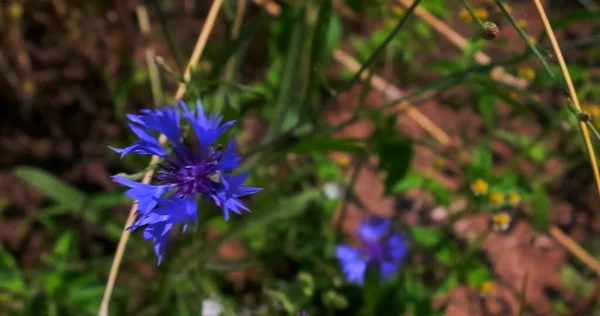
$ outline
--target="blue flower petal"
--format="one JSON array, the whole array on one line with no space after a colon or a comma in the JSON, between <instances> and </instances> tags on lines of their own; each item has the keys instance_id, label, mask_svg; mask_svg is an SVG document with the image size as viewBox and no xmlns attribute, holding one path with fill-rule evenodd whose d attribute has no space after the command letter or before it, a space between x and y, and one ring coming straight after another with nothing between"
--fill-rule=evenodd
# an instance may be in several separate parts
<instances>
[{"instance_id":1,"label":"blue flower petal","mask_svg":"<svg viewBox=\"0 0 600 316\"><path fill-rule=\"evenodd\" d=\"M390 258L397 261L401 261L405 257L408 252L410 247L406 238L403 234L399 233L392 233L387 240L387 250L386 255Z\"/></svg>"},{"instance_id":2,"label":"blue flower petal","mask_svg":"<svg viewBox=\"0 0 600 316\"><path fill-rule=\"evenodd\" d=\"M380 275L383 279L387 279L392 275L399 269L400 263L401 262L395 261L382 261L380 262L379 263L379 271Z\"/></svg>"},{"instance_id":3,"label":"blue flower petal","mask_svg":"<svg viewBox=\"0 0 600 316\"><path fill-rule=\"evenodd\" d=\"M242 211L251 212L241 201L234 197L226 198L223 192L222 192L212 196L213 200L218 207L222 208L224 215L224 219L227 221L230 217L230 212L237 213L235 214L241 215Z\"/></svg>"},{"instance_id":4,"label":"blue flower petal","mask_svg":"<svg viewBox=\"0 0 600 316\"><path fill-rule=\"evenodd\" d=\"M141 139L135 142L130 146L123 149L114 148L109 146L109 148L116 152L121 154L121 158L130 153L145 155L156 155L164 157L166 154L160 143L157 139L142 128L133 124L129 124L130 129Z\"/></svg>"},{"instance_id":5,"label":"blue flower petal","mask_svg":"<svg viewBox=\"0 0 600 316\"><path fill-rule=\"evenodd\" d=\"M197 101L198 106L195 112L189 110L183 101L180 104L184 111L184 117L189 120L203 150L207 150L230 126L234 124L234 121L227 122L219 126L222 120L222 116L211 115L207 116L199 100L198 103Z\"/></svg>"},{"instance_id":6,"label":"blue flower petal","mask_svg":"<svg viewBox=\"0 0 600 316\"><path fill-rule=\"evenodd\" d=\"M140 115L127 115L129 120L145 129L150 129L165 135L169 139L175 143L180 143L181 135L180 130L180 121L178 111L171 107L167 107L157 110L142 110Z\"/></svg>"},{"instance_id":7,"label":"blue flower petal","mask_svg":"<svg viewBox=\"0 0 600 316\"><path fill-rule=\"evenodd\" d=\"M364 240L371 241L377 241L386 234L389 228L390 224L390 220L377 217L371 217L366 221L361 224L359 228L359 234Z\"/></svg>"},{"instance_id":8,"label":"blue flower petal","mask_svg":"<svg viewBox=\"0 0 600 316\"><path fill-rule=\"evenodd\" d=\"M364 276L366 271L367 265L367 261L363 257L360 251L356 249L349 246L341 245L336 246L336 256L340 262L343 271L349 281L357 283L362 283L364 280Z\"/></svg>"},{"instance_id":9,"label":"blue flower petal","mask_svg":"<svg viewBox=\"0 0 600 316\"><path fill-rule=\"evenodd\" d=\"M140 214L145 214L152 210L157 204L156 198L157 199L170 189L170 185L165 185L159 186L141 183L128 179L128 178L116 175L111 177L117 182L130 188L125 194L133 199L138 201L138 208L137 212Z\"/></svg>"},{"instance_id":10,"label":"blue flower petal","mask_svg":"<svg viewBox=\"0 0 600 316\"><path fill-rule=\"evenodd\" d=\"M173 224L186 223L195 223L197 220L197 205L195 199L191 198L186 199L161 199L159 202L159 207L156 208L154 212L161 216L168 216L168 222Z\"/></svg>"},{"instance_id":11,"label":"blue flower petal","mask_svg":"<svg viewBox=\"0 0 600 316\"><path fill-rule=\"evenodd\" d=\"M234 169L238 167L239 162L241 158L237 153L237 147L234 139L231 139L226 148L223 152L221 158L218 163L218 168L223 171L229 171Z\"/></svg>"},{"instance_id":12,"label":"blue flower petal","mask_svg":"<svg viewBox=\"0 0 600 316\"><path fill-rule=\"evenodd\" d=\"M143 236L144 236L144 239L151 239L154 244L154 251L158 258L157 265L160 265L165 255L170 231L174 225L166 222L160 222L150 225L145 228Z\"/></svg>"},{"instance_id":13,"label":"blue flower petal","mask_svg":"<svg viewBox=\"0 0 600 316\"><path fill-rule=\"evenodd\" d=\"M235 197L241 197L259 192L262 188L243 186L242 185L250 174L247 172L243 172L237 175L221 174L221 180L224 186L224 190L226 198Z\"/></svg>"},{"instance_id":14,"label":"blue flower petal","mask_svg":"<svg viewBox=\"0 0 600 316\"><path fill-rule=\"evenodd\" d=\"M262 189L259 188L242 186L241 184L245 181L248 176L248 171L237 175L221 174L221 181L223 185L223 189L212 196L215 204L223 209L225 220L229 220L229 213L232 212L242 215L242 211L250 212L250 210L237 198L256 193Z\"/></svg>"}]
</instances>

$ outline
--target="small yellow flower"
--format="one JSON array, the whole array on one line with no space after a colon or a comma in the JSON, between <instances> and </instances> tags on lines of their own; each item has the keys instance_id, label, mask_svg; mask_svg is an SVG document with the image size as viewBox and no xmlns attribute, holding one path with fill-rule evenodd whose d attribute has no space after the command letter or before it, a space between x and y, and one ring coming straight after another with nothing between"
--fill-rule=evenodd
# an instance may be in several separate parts
<instances>
[{"instance_id":1,"label":"small yellow flower","mask_svg":"<svg viewBox=\"0 0 600 316\"><path fill-rule=\"evenodd\" d=\"M404 14L405 12L404 8L398 5L394 5L393 7L392 5L392 14L397 15L395 16L400 16Z\"/></svg>"},{"instance_id":2,"label":"small yellow flower","mask_svg":"<svg viewBox=\"0 0 600 316\"><path fill-rule=\"evenodd\" d=\"M518 73L519 77L529 80L533 80L535 77L535 72L532 68L526 67L522 67L518 69Z\"/></svg>"},{"instance_id":3,"label":"small yellow flower","mask_svg":"<svg viewBox=\"0 0 600 316\"><path fill-rule=\"evenodd\" d=\"M528 24L527 20L523 19L520 19L516 21L517 26L519 26L521 28L525 28L529 25Z\"/></svg>"},{"instance_id":4,"label":"small yellow flower","mask_svg":"<svg viewBox=\"0 0 600 316\"><path fill-rule=\"evenodd\" d=\"M513 206L517 206L521 201L522 198L521 197L518 193L514 192L512 192L508 194L508 203Z\"/></svg>"},{"instance_id":5,"label":"small yellow flower","mask_svg":"<svg viewBox=\"0 0 600 316\"><path fill-rule=\"evenodd\" d=\"M598 106L591 104L587 104L583 105L583 111L588 113L591 117L596 119L600 118L600 106Z\"/></svg>"},{"instance_id":6,"label":"small yellow flower","mask_svg":"<svg viewBox=\"0 0 600 316\"><path fill-rule=\"evenodd\" d=\"M511 224L512 220L512 216L506 212L499 212L501 213L494 214L491 219L491 224L492 230L496 231L497 232L504 232L508 230Z\"/></svg>"},{"instance_id":7,"label":"small yellow flower","mask_svg":"<svg viewBox=\"0 0 600 316\"><path fill-rule=\"evenodd\" d=\"M439 168L443 168L445 167L447 163L445 158L441 156L436 156L434 161L434 165Z\"/></svg>"},{"instance_id":8,"label":"small yellow flower","mask_svg":"<svg viewBox=\"0 0 600 316\"><path fill-rule=\"evenodd\" d=\"M489 295L493 294L494 290L494 287L493 282L489 281L485 281L480 287L480 293L483 295Z\"/></svg>"},{"instance_id":9,"label":"small yellow flower","mask_svg":"<svg viewBox=\"0 0 600 316\"><path fill-rule=\"evenodd\" d=\"M482 20L486 20L489 16L488 11L485 9L481 8L473 10L476 17ZM468 10L467 10L463 8L459 13L459 18L463 21L468 22L472 21L472 17Z\"/></svg>"},{"instance_id":10,"label":"small yellow flower","mask_svg":"<svg viewBox=\"0 0 600 316\"><path fill-rule=\"evenodd\" d=\"M504 196L503 194L498 192L493 192L495 193L491 193L489 197L489 201L492 205L497 206L498 206L504 203Z\"/></svg>"},{"instance_id":11,"label":"small yellow flower","mask_svg":"<svg viewBox=\"0 0 600 316\"><path fill-rule=\"evenodd\" d=\"M480 8L481 9L476 9L474 10L475 14L479 19L486 20L489 16L488 11L486 9Z\"/></svg>"},{"instance_id":12,"label":"small yellow flower","mask_svg":"<svg viewBox=\"0 0 600 316\"><path fill-rule=\"evenodd\" d=\"M478 196L487 194L489 188L489 184L485 181L481 179L477 179L476 181L472 182L470 186L472 191L474 195Z\"/></svg>"},{"instance_id":13,"label":"small yellow flower","mask_svg":"<svg viewBox=\"0 0 600 316\"><path fill-rule=\"evenodd\" d=\"M511 6L508 4L504 4L504 8L505 8L507 12L512 14L513 10ZM496 11L498 12L502 12L502 10L498 7L496 7Z\"/></svg>"},{"instance_id":14,"label":"small yellow flower","mask_svg":"<svg viewBox=\"0 0 600 316\"><path fill-rule=\"evenodd\" d=\"M23 7L20 3L16 2L13 2L9 7L9 11L10 15L13 20L18 20L22 17L23 13Z\"/></svg>"},{"instance_id":15,"label":"small yellow flower","mask_svg":"<svg viewBox=\"0 0 600 316\"><path fill-rule=\"evenodd\" d=\"M342 167L346 167L350 164L351 160L349 155L341 153L335 152L331 154L331 156L332 160L338 165Z\"/></svg>"},{"instance_id":16,"label":"small yellow flower","mask_svg":"<svg viewBox=\"0 0 600 316\"><path fill-rule=\"evenodd\" d=\"M537 45L537 39L532 36L530 36L528 35L527 37L529 41L530 42L535 45L536 43Z\"/></svg>"}]
</instances>

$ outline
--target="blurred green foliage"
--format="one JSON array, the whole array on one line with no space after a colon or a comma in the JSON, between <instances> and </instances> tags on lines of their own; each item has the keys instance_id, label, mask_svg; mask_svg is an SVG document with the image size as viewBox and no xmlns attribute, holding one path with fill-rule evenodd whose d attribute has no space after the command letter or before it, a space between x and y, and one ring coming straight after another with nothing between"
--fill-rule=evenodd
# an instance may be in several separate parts
<instances>
[{"instance_id":1,"label":"blurred green foliage","mask_svg":"<svg viewBox=\"0 0 600 316\"><path fill-rule=\"evenodd\" d=\"M551 199L546 183L525 177L518 167L523 160L540 169L554 153L541 139L498 128L498 102L506 104L523 120L547 122L556 119L575 128L576 121L534 99L542 90L556 88L548 75L537 72L533 84L515 98L510 87L489 80L488 69L475 63L473 55L490 45L474 35L462 54L446 54L438 34L425 22L413 16L370 68L393 74L396 81L415 88L417 96L427 91L418 89L434 75L444 76L427 86L438 93L459 85L468 87L467 97L459 97L463 108L471 107L481 120L485 130L477 141L466 139L462 149L469 156L457 166L464 179L453 189L431 174L411 168L416 146L425 146L398 128L397 113L384 110L382 104L368 104L375 109L364 110L365 98L347 107L355 109L348 121L365 118L376 128L370 137L358 139L333 136L340 126L331 126L324 118L324 111L346 91L344 83L356 73L346 70L332 71L334 49L350 47L354 58L364 63L378 49L405 11L384 1L351 0L340 2L356 13L359 21L348 21L331 0L313 1L284 1L280 16L272 16L253 4L236 40L209 43L206 59L212 67L196 69L188 85L190 101L200 96L207 107L235 120L258 116L264 123L264 138L240 143L248 154L244 166L252 171L251 184L266 188L250 202L254 212L225 222L219 212L207 204L201 207L199 225L174 239L164 264L157 268L151 245L135 232L132 236L111 306L111 315L199 315L209 299L222 305L224 315L292 315L305 310L311 315L442 315L443 309L433 302L461 286L478 289L494 278L494 272L479 250L482 240L465 242L452 235L451 224L470 213L506 213L530 221L541 235L551 225ZM31 166L16 166L14 174L46 196L48 205L26 219L43 232L46 246L39 255L42 261L33 269L21 269L17 254L0 245L0 315L96 315L115 246L121 233L125 212L130 202L121 192L100 192L79 188L46 171ZM384 282L371 275L363 286L347 284L334 256L334 247L346 238L331 223L345 196L322 194L328 183L341 190L352 183L341 166L328 155L331 151L365 159L375 155L387 196L398 197L410 191L426 192L452 219L449 225L409 225L396 221L411 239L411 254L400 272ZM145 71L131 67L122 78L108 78L115 117L123 121L128 96L133 86L147 81ZM571 74L589 102L600 102L600 95L586 63L570 65ZM589 295L594 286L569 264L562 272L565 284L580 297ZM443 20L455 21L456 7L445 0L423 1L422 6ZM496 168L493 141L501 141L519 153L504 170ZM259 37L262 57L250 75L243 65L250 44ZM498 63L516 73L515 65L532 57L521 52L505 49ZM589 13L579 10L554 24L558 29L591 18ZM242 241L244 250L233 247L236 259L221 258L215 254L230 241ZM126 158L122 169L135 173L145 168L144 161ZM425 66L413 63L425 51L441 58ZM227 23L233 22L238 1L226 1ZM222 80L229 60L236 60L233 81ZM475 195L471 185L479 180L485 182L485 192ZM561 314L569 308L564 302L555 302L554 309ZM593 57L598 55L598 47L585 46ZM552 123L542 134L547 135L559 125ZM127 137L113 140L112 144L127 143ZM361 95L366 95L371 87L362 84ZM236 272L244 276L244 281L233 281ZM450 213L456 201L466 202ZM492 199L492 194L502 194L502 201ZM7 203L0 199L0 214ZM531 206L527 211L521 210L521 203ZM244 133L240 123L234 133ZM478 34L474 24L470 34ZM99 231L85 232L90 226Z\"/></svg>"}]
</instances>

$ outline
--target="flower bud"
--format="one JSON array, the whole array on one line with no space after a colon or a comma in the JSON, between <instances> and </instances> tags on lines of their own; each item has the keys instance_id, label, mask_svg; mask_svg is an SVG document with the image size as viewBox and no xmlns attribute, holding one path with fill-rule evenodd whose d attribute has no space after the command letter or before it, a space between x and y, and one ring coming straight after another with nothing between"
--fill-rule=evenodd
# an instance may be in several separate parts
<instances>
[{"instance_id":1,"label":"flower bud","mask_svg":"<svg viewBox=\"0 0 600 316\"><path fill-rule=\"evenodd\" d=\"M497 25L495 23L491 22L484 22L483 24L483 28L482 37L486 40L492 40L497 37L499 33L499 29Z\"/></svg>"}]
</instances>

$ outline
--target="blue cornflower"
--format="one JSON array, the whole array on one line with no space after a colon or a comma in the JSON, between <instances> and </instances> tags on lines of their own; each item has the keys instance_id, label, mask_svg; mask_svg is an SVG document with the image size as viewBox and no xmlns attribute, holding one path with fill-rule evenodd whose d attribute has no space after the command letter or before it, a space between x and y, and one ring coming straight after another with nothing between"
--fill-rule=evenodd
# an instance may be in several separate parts
<instances>
[{"instance_id":1,"label":"blue cornflower","mask_svg":"<svg viewBox=\"0 0 600 316\"><path fill-rule=\"evenodd\" d=\"M113 176L114 180L128 187L127 195L138 201L137 219L128 229L133 230L144 226L144 239L152 239L159 265L163 258L171 229L177 224L182 224L184 231L189 223L197 222L197 207L196 199L198 195L208 198L224 211L225 220L229 220L230 212L238 214L249 210L238 198L255 193L262 189L242 185L248 176L247 172L234 175L226 173L237 168L241 158L237 153L235 141L231 140L224 149L214 143L235 121L231 121L221 124L223 117L205 114L201 102L197 101L197 110L190 110L182 100L179 104L183 115L174 106L156 110L142 110L140 114L127 116L130 122L129 127L140 138L130 146L122 149L110 148L123 156L129 154L156 155L162 158L155 171L155 176L152 184L140 183L121 176ZM191 126L198 140L199 146L195 149L184 143L181 126L182 118ZM166 149L162 146L155 135L160 133L165 135L169 141Z\"/></svg>"},{"instance_id":2,"label":"blue cornflower","mask_svg":"<svg viewBox=\"0 0 600 316\"><path fill-rule=\"evenodd\" d=\"M361 246L356 248L346 245L338 245L336 248L336 256L340 262L344 273L349 281L359 284L363 282L367 267L373 267L378 269L380 276L385 279L388 278L399 269L402 261L409 249L409 244L403 234L390 229L391 220L376 217L372 217L360 224L358 233L362 241Z\"/></svg>"}]
</instances>

